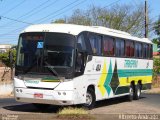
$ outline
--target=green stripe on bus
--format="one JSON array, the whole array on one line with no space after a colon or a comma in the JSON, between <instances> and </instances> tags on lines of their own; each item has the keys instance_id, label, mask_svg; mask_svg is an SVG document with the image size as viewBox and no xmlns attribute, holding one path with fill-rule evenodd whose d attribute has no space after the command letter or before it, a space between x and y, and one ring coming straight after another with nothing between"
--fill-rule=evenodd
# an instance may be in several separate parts
<instances>
[{"instance_id":1,"label":"green stripe on bus","mask_svg":"<svg viewBox=\"0 0 160 120\"><path fill-rule=\"evenodd\" d=\"M125 77L138 76L151 76L152 74L152 69L126 69L124 70L118 70L118 73L119 77Z\"/></svg>"}]
</instances>

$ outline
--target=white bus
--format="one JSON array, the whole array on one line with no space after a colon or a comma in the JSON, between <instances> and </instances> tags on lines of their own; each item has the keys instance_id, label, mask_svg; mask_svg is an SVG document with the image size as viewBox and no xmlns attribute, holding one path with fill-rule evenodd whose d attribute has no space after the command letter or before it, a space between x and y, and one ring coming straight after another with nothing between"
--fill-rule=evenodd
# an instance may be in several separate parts
<instances>
[{"instance_id":1,"label":"white bus","mask_svg":"<svg viewBox=\"0 0 160 120\"><path fill-rule=\"evenodd\" d=\"M151 88L153 63L152 56L152 45L151 41L145 38L138 38L133 36L128 33L99 26L86 26L67 24L43 24L39 25L33 25L28 27L20 34L17 49L17 56L15 68L14 88L15 98L17 101L24 102L33 103L36 107L45 109L49 104L58 105L69 105L82 104L86 107L93 108L96 101L123 96L130 100L135 99L139 99L142 90L146 90Z\"/></svg>"}]
</instances>

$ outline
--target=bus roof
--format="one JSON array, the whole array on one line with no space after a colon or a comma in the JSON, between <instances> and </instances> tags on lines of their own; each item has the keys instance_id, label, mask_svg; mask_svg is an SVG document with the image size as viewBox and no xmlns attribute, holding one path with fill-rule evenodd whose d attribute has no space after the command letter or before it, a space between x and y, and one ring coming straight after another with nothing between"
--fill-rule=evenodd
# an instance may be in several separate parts
<instances>
[{"instance_id":1,"label":"bus roof","mask_svg":"<svg viewBox=\"0 0 160 120\"><path fill-rule=\"evenodd\" d=\"M108 28L100 26L87 26L71 24L59 24L55 23L57 24L44 24L32 25L23 30L21 33L30 32L54 32L67 33L75 35L77 35L82 32L84 31L95 32L93 33L98 33L110 36L121 38L133 40L143 42L149 43L153 44L152 43L148 38L140 38L133 36L130 34L126 32L121 31Z\"/></svg>"}]
</instances>

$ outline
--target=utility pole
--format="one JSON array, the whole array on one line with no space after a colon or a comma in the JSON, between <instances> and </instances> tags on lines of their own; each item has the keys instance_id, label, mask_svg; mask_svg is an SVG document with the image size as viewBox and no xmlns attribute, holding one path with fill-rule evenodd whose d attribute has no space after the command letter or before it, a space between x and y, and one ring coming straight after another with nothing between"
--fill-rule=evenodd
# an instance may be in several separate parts
<instances>
[{"instance_id":1,"label":"utility pole","mask_svg":"<svg viewBox=\"0 0 160 120\"><path fill-rule=\"evenodd\" d=\"M145 0L145 38L148 38L148 9L147 0Z\"/></svg>"}]
</instances>

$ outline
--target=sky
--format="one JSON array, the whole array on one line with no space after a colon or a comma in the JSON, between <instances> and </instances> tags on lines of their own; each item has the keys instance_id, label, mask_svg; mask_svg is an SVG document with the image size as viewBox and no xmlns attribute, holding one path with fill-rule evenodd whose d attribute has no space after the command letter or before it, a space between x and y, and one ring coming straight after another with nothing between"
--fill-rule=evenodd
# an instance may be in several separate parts
<instances>
[{"instance_id":1,"label":"sky","mask_svg":"<svg viewBox=\"0 0 160 120\"><path fill-rule=\"evenodd\" d=\"M110 7L115 4L131 4L136 7L137 4L146 2L144 1L146 0L0 0L0 44L17 44L19 34L23 29L31 24L37 24L50 23L53 19L53 21L59 18L69 17L75 9L82 9L84 10L93 5L103 7L105 6ZM160 15L160 9L159 4L160 6L160 0L148 0L148 4L150 11L151 18L153 18L153 20L157 20L159 15Z\"/></svg>"}]
</instances>

